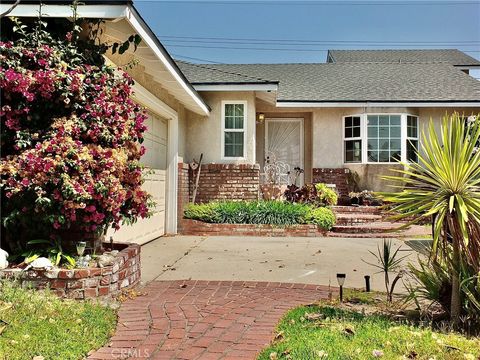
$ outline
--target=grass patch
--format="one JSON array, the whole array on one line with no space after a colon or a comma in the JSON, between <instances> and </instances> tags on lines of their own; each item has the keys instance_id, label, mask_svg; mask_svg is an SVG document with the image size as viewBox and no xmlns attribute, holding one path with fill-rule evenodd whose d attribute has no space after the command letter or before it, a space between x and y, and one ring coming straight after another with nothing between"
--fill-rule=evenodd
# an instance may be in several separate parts
<instances>
[{"instance_id":1,"label":"grass patch","mask_svg":"<svg viewBox=\"0 0 480 360\"><path fill-rule=\"evenodd\" d=\"M278 326L277 340L260 354L258 359L262 360L281 359L323 359L359 360L379 358L386 359L399 359L476 360L480 355L480 339L468 339L460 335L452 333L443 334L420 328L415 326L400 324L381 316L368 316L327 306L303 306L294 309L287 313Z\"/></svg>"},{"instance_id":2,"label":"grass patch","mask_svg":"<svg viewBox=\"0 0 480 360\"><path fill-rule=\"evenodd\" d=\"M83 358L90 350L98 348L105 344L113 333L116 322L116 314L112 309L90 302L82 302L71 300L62 300L48 292L23 289L6 282L0 282L0 329L4 328L0 336L0 359L17 360L31 359L35 356L42 356L46 359L59 359L66 360Z\"/></svg>"}]
</instances>

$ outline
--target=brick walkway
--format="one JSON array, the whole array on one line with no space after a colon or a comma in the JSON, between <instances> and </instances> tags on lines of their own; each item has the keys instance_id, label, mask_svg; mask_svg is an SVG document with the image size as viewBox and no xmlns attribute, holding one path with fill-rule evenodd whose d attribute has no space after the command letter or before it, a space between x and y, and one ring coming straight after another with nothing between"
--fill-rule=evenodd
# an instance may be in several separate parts
<instances>
[{"instance_id":1,"label":"brick walkway","mask_svg":"<svg viewBox=\"0 0 480 360\"><path fill-rule=\"evenodd\" d=\"M162 359L255 359L257 354L272 340L274 328L281 317L287 310L298 305L310 303L319 299L328 297L328 287L322 286L298 284L251 282L209 281L155 281L148 284L143 290L147 294L124 302L119 311L119 320L116 332L112 338L108 347L104 347L91 354L89 359L114 359L137 358Z\"/></svg>"}]
</instances>

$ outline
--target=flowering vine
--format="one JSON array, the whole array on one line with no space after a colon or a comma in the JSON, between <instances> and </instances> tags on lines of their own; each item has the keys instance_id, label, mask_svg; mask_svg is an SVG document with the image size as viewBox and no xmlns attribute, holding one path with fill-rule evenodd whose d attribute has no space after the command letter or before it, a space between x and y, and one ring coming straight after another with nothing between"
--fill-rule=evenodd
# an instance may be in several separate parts
<instances>
[{"instance_id":1,"label":"flowering vine","mask_svg":"<svg viewBox=\"0 0 480 360\"><path fill-rule=\"evenodd\" d=\"M88 232L100 231L111 225L118 229L122 221L134 221L139 217L148 217L149 196L141 187L143 180L140 159L145 150L141 145L146 127L144 123L147 114L131 99L133 81L129 75L120 69L106 65L100 56L101 61L93 61L82 53L82 49L92 50L92 43L86 40L88 47L78 39L79 29L55 37L46 30L46 23L35 24L30 29L14 19L13 38L0 41L1 139L2 157L0 163L2 198L2 217L7 227L25 223L25 219L29 219L39 225L47 225L51 232L68 229L74 226ZM104 45L98 50L107 51Z\"/></svg>"}]
</instances>

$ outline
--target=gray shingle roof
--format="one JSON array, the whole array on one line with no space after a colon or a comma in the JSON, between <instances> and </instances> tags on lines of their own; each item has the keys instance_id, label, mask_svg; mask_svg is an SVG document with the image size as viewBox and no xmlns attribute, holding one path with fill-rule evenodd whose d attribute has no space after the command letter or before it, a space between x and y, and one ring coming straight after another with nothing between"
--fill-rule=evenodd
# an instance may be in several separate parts
<instances>
[{"instance_id":1,"label":"gray shingle roof","mask_svg":"<svg viewBox=\"0 0 480 360\"><path fill-rule=\"evenodd\" d=\"M433 49L431 50L329 50L327 58L328 62L342 63L347 62L362 62L385 63L444 63L456 66L480 66L480 61L456 49Z\"/></svg>"},{"instance_id":2,"label":"gray shingle roof","mask_svg":"<svg viewBox=\"0 0 480 360\"><path fill-rule=\"evenodd\" d=\"M206 84L224 84L253 83L253 79L257 79L256 83L273 82L278 82L277 101L318 102L360 102L367 101L390 102L414 102L418 101L449 102L457 102L464 101L480 103L480 82L455 67L445 64L351 63L291 64L192 64L184 62L178 62L179 67L193 85Z\"/></svg>"}]
</instances>

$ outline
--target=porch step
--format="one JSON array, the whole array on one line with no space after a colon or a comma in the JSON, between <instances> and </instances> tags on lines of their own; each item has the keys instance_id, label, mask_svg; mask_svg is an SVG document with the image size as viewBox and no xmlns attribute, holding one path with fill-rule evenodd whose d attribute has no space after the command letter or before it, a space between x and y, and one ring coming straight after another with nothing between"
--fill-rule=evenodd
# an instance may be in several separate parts
<instances>
[{"instance_id":1,"label":"porch step","mask_svg":"<svg viewBox=\"0 0 480 360\"><path fill-rule=\"evenodd\" d=\"M374 214L379 215L382 213L382 209L380 207L374 206L334 206L333 205L332 210L337 213L346 213L367 214Z\"/></svg>"},{"instance_id":2,"label":"porch step","mask_svg":"<svg viewBox=\"0 0 480 360\"><path fill-rule=\"evenodd\" d=\"M377 214L369 213L336 213L337 223L338 226L342 226L362 224L373 223L382 221L382 216Z\"/></svg>"},{"instance_id":3,"label":"porch step","mask_svg":"<svg viewBox=\"0 0 480 360\"><path fill-rule=\"evenodd\" d=\"M431 238L431 231L428 226L418 225L412 225L402 230L396 230L404 223L378 222L373 223L352 225L350 226L336 225L328 235L332 237L363 238L369 237L378 238L415 238L421 236L427 238Z\"/></svg>"},{"instance_id":4,"label":"porch step","mask_svg":"<svg viewBox=\"0 0 480 360\"><path fill-rule=\"evenodd\" d=\"M332 230L333 232L342 233L386 233L390 231L395 231L401 224L396 223L384 222L379 221L374 223L363 223L351 225L335 225Z\"/></svg>"}]
</instances>

